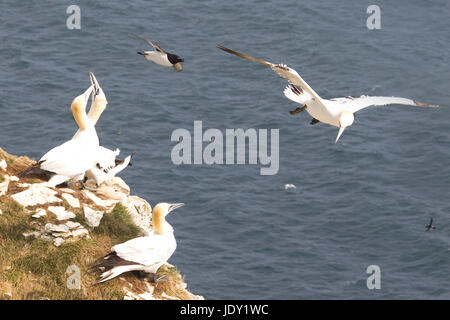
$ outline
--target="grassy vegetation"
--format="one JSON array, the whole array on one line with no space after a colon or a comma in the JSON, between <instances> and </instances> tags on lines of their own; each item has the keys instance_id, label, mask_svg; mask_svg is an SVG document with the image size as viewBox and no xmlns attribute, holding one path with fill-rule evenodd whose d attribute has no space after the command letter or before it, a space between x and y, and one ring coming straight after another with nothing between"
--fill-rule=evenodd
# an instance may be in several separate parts
<instances>
[{"instance_id":1,"label":"grassy vegetation","mask_svg":"<svg viewBox=\"0 0 450 320\"><path fill-rule=\"evenodd\" d=\"M124 206L120 204L116 204L112 212L103 216L101 223L97 228L93 230L93 234L100 235L109 236L113 238L119 243L123 242L141 235L140 230L133 222L132 219L127 210Z\"/></svg>"},{"instance_id":2,"label":"grassy vegetation","mask_svg":"<svg viewBox=\"0 0 450 320\"><path fill-rule=\"evenodd\" d=\"M0 218L0 299L9 297L4 294L11 292L13 299L123 299L124 294L122 289L123 285L120 281L111 281L101 285L93 286L97 275L88 273L88 267L98 258L107 253L112 245L119 242L120 237L109 236L100 234L92 235L92 239L85 239L64 244L60 247L56 247L50 242L32 238L27 239L21 234L30 230L31 219L28 213L20 206L10 199L1 199L0 208L3 212ZM66 287L67 278L71 275L65 272L70 265L76 265L81 269L82 285L82 290L71 290ZM114 229L114 226L107 226L108 230ZM129 230L134 227L128 226Z\"/></svg>"}]
</instances>

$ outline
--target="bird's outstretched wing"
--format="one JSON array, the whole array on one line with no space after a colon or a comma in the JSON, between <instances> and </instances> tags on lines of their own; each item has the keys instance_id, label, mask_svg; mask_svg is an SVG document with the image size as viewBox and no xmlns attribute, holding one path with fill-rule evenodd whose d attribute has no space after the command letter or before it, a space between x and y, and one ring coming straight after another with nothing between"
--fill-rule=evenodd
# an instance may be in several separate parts
<instances>
[{"instance_id":1,"label":"bird's outstretched wing","mask_svg":"<svg viewBox=\"0 0 450 320\"><path fill-rule=\"evenodd\" d=\"M281 77L286 79L293 85L301 87L303 91L307 92L315 101L321 102L321 98L302 78L295 70L283 64L276 64L260 59L238 52L220 45L217 45L218 48L224 51L245 59L259 63L268 66Z\"/></svg>"},{"instance_id":2,"label":"bird's outstretched wing","mask_svg":"<svg viewBox=\"0 0 450 320\"><path fill-rule=\"evenodd\" d=\"M147 42L147 43L155 48L155 50L163 53L168 53L163 49L155 42L146 38L145 38L138 36L137 37L139 38Z\"/></svg>"},{"instance_id":3,"label":"bird's outstretched wing","mask_svg":"<svg viewBox=\"0 0 450 320\"><path fill-rule=\"evenodd\" d=\"M411 99L396 97L391 97L369 96L362 96L358 98L347 97L331 99L331 101L336 101L344 105L348 111L355 112L368 107L373 106L382 106L392 104L407 105L421 107L437 107L439 106L419 102Z\"/></svg>"}]
</instances>

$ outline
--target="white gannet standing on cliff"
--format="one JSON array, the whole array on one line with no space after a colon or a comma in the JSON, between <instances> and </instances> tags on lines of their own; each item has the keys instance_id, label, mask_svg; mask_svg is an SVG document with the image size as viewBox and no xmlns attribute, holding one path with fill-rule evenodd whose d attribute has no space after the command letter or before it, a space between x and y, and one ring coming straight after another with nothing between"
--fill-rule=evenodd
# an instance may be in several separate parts
<instances>
[{"instance_id":1,"label":"white gannet standing on cliff","mask_svg":"<svg viewBox=\"0 0 450 320\"><path fill-rule=\"evenodd\" d=\"M145 41L149 44L154 47L155 51L149 51L137 52L138 54L143 55L146 59L162 66L173 67L175 71L179 72L182 71L182 63L185 60L177 55L169 53L163 49L155 42L151 40L139 36L137 37Z\"/></svg>"},{"instance_id":2,"label":"white gannet standing on cliff","mask_svg":"<svg viewBox=\"0 0 450 320\"><path fill-rule=\"evenodd\" d=\"M50 150L34 165L20 174L21 178L41 172L46 173L50 180L46 184L52 188L82 174L91 168L95 163L97 150L99 142L95 127L86 115L86 103L94 87L92 84L83 94L75 98L71 105L71 110L74 118L80 130L77 133L72 139Z\"/></svg>"},{"instance_id":3,"label":"white gannet standing on cliff","mask_svg":"<svg viewBox=\"0 0 450 320\"><path fill-rule=\"evenodd\" d=\"M165 219L166 215L175 209L185 205L182 203L171 204L167 203L159 203L153 208L152 215L152 223L153 229L148 235L132 239L123 243L113 246L110 253L101 259L97 263L90 267L91 271L98 268L103 272L96 283L99 283L110 280L125 272L134 271L140 271L147 274L155 279L155 275L160 266L164 264L171 256L176 249L176 241L173 228Z\"/></svg>"},{"instance_id":4,"label":"white gannet standing on cliff","mask_svg":"<svg viewBox=\"0 0 450 320\"><path fill-rule=\"evenodd\" d=\"M392 104L397 104L424 107L438 107L431 105L418 102L410 99L394 97L378 97L362 96L358 98L346 97L331 99L323 99L308 85L294 69L282 64L276 64L253 57L227 48L218 44L219 49L245 59L250 60L268 66L280 76L288 80L290 84L285 88L284 93L286 97L293 101L303 105L303 107L290 112L292 115L306 110L313 118L311 122L312 125L321 122L340 128L335 141L336 144L345 129L353 124L354 118L354 113L369 106L378 106Z\"/></svg>"}]
</instances>

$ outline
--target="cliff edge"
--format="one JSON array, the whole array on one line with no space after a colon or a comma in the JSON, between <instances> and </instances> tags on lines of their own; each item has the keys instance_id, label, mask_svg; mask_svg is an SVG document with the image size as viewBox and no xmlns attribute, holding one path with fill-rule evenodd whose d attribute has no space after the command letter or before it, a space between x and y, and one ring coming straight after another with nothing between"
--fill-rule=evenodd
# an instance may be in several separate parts
<instances>
[{"instance_id":1,"label":"cliff edge","mask_svg":"<svg viewBox=\"0 0 450 320\"><path fill-rule=\"evenodd\" d=\"M167 281L154 284L140 279L133 274L124 274L108 282L94 285L98 274L89 273L88 268L92 263L107 253L113 245L144 234L151 229L151 206L146 200L131 194L129 186L120 178L116 177L104 183L96 191L77 187L59 188L49 188L42 185L40 179L18 179L17 174L36 162L26 157L12 156L0 148L0 299L74 299L179 300L198 300L204 298L188 291L187 286L177 268L167 263L159 269L158 274L166 276Z\"/></svg>"}]
</instances>

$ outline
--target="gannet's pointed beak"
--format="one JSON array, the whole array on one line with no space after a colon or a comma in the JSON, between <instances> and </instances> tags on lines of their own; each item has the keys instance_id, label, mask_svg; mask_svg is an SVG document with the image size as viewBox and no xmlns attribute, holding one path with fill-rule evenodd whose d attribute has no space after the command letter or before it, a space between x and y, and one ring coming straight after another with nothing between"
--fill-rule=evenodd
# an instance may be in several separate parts
<instances>
[{"instance_id":1,"label":"gannet's pointed beak","mask_svg":"<svg viewBox=\"0 0 450 320\"><path fill-rule=\"evenodd\" d=\"M92 84L84 93L74 99L80 98L84 99L85 104L86 104L89 98L89 94L90 95L94 88L94 87Z\"/></svg>"},{"instance_id":2,"label":"gannet's pointed beak","mask_svg":"<svg viewBox=\"0 0 450 320\"><path fill-rule=\"evenodd\" d=\"M93 90L93 94L94 96L97 95L100 87L97 80L96 81L95 75L91 72L89 72L90 79L91 83L92 84L94 88Z\"/></svg>"},{"instance_id":3,"label":"gannet's pointed beak","mask_svg":"<svg viewBox=\"0 0 450 320\"><path fill-rule=\"evenodd\" d=\"M168 213L182 206L184 206L184 203L176 203L174 204L170 204L169 206Z\"/></svg>"},{"instance_id":4,"label":"gannet's pointed beak","mask_svg":"<svg viewBox=\"0 0 450 320\"><path fill-rule=\"evenodd\" d=\"M340 128L335 141L335 145L337 143L340 137L346 128L347 127L340 127Z\"/></svg>"}]
</instances>

